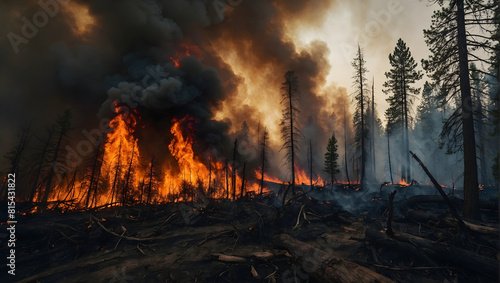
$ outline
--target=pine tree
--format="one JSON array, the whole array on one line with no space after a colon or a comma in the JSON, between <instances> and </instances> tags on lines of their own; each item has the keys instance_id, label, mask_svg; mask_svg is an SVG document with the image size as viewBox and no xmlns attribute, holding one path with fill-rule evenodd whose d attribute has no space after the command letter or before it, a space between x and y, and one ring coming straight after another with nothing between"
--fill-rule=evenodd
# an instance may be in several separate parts
<instances>
[{"instance_id":1,"label":"pine tree","mask_svg":"<svg viewBox=\"0 0 500 283\"><path fill-rule=\"evenodd\" d=\"M355 132L355 140L354 140L358 155L361 159L357 162L361 167L361 185L364 189L366 186L366 144L368 133L368 128L366 110L369 100L365 92L366 86L366 79L365 75L367 71L365 66L366 62L360 47L358 46L358 51L352 63L355 70L353 77L356 90L354 98L355 108L355 113L353 117L353 121Z\"/></svg>"},{"instance_id":2,"label":"pine tree","mask_svg":"<svg viewBox=\"0 0 500 283\"><path fill-rule=\"evenodd\" d=\"M330 176L331 184L333 185L335 179L335 175L339 173L340 173L338 162L337 163L338 157L338 151L337 138L336 140L335 135L334 132L329 140L327 147L327 151L325 154L325 172Z\"/></svg>"},{"instance_id":3,"label":"pine tree","mask_svg":"<svg viewBox=\"0 0 500 283\"><path fill-rule=\"evenodd\" d=\"M401 172L403 180L411 181L410 170L409 137L409 112L413 103L413 99L421 90L410 86L422 78L422 73L416 70L418 65L413 58L409 49L403 40L399 39L393 53L389 55L389 59L391 66L390 71L385 73L387 80L384 84L386 94L392 94L387 100L389 103L389 112L385 112L392 117L386 119L392 121L390 126L392 131L396 127L401 129L402 136L401 143L401 153L403 157Z\"/></svg>"},{"instance_id":4,"label":"pine tree","mask_svg":"<svg viewBox=\"0 0 500 283\"><path fill-rule=\"evenodd\" d=\"M497 0L479 1L457 0L439 0L440 10L435 11L430 29L424 31L424 36L432 54L428 60L423 61L424 69L431 74L434 81L439 85L444 101L456 100L460 105L448 119L443 128L442 138L447 140L458 152L463 150L464 174L464 200L463 213L466 218L480 219L479 208L478 179L476 152L476 143L474 128L471 88L469 73L469 64L473 62L490 65L491 61L484 58L481 54L489 54L494 55L495 51L490 35L494 32L488 28L496 23L494 16L499 4ZM482 52L473 52L479 49Z\"/></svg>"},{"instance_id":5,"label":"pine tree","mask_svg":"<svg viewBox=\"0 0 500 283\"><path fill-rule=\"evenodd\" d=\"M282 99L281 103L283 108L282 113L281 130L283 142L283 145L281 149L285 151L285 157L290 166L291 178L291 187L294 194L295 192L295 159L299 149L299 139L301 134L297 126L297 120L299 112L298 103L299 105L298 79L294 72L295 71L287 71L284 76L285 81L283 82L281 87L282 95Z\"/></svg>"},{"instance_id":6,"label":"pine tree","mask_svg":"<svg viewBox=\"0 0 500 283\"><path fill-rule=\"evenodd\" d=\"M348 168L348 164L347 151L348 153L347 146L347 123L345 107L344 105L343 112L343 120L344 134L344 159L346 176L349 187L350 185L350 181Z\"/></svg>"},{"instance_id":7,"label":"pine tree","mask_svg":"<svg viewBox=\"0 0 500 283\"><path fill-rule=\"evenodd\" d=\"M371 101L370 118L370 151L372 171L372 179L376 182L377 178L376 174L376 168L375 139L376 135L375 134L376 115L375 114L375 95L374 82L374 78L372 81Z\"/></svg>"}]
</instances>

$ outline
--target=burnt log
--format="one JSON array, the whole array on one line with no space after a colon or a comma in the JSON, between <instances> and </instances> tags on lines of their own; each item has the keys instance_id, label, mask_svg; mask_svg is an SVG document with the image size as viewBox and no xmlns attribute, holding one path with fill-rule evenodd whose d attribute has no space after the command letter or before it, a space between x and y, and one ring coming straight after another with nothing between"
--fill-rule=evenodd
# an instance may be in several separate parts
<instances>
[{"instance_id":1,"label":"burnt log","mask_svg":"<svg viewBox=\"0 0 500 283\"><path fill-rule=\"evenodd\" d=\"M444 214L439 214L418 210L409 209L408 212L408 217L413 220L419 222L439 227L445 227L458 228L458 223L454 218L448 217ZM486 234L498 237L498 229L494 227L484 225L476 224L466 221L464 221L465 226L472 231L481 234Z\"/></svg>"},{"instance_id":2,"label":"burnt log","mask_svg":"<svg viewBox=\"0 0 500 283\"><path fill-rule=\"evenodd\" d=\"M386 233L389 235L393 235L392 223L393 215L393 201L397 191L395 191L390 194L389 193L388 209L387 207L388 213L387 224L387 228Z\"/></svg>"},{"instance_id":3,"label":"burnt log","mask_svg":"<svg viewBox=\"0 0 500 283\"><path fill-rule=\"evenodd\" d=\"M432 258L465 269L479 273L485 276L498 282L498 262L499 261L482 256L477 255L471 251L448 245L439 244L423 238L409 234L403 233L395 233L394 238L401 242L409 243L413 245L424 252Z\"/></svg>"},{"instance_id":4,"label":"burnt log","mask_svg":"<svg viewBox=\"0 0 500 283\"><path fill-rule=\"evenodd\" d=\"M370 229L365 230L365 238L368 243L373 246L377 248L383 248L403 254L408 257L417 259L423 264L430 266L437 266L437 263L428 256L422 251L417 248L411 244L397 241L386 234L376 230Z\"/></svg>"},{"instance_id":5,"label":"burnt log","mask_svg":"<svg viewBox=\"0 0 500 283\"><path fill-rule=\"evenodd\" d=\"M285 234L280 234L273 238L275 245L287 249L299 262L307 273L320 282L354 282L358 283L371 282L394 282L388 278L369 269L347 260L334 256L296 239L289 235Z\"/></svg>"},{"instance_id":6,"label":"burnt log","mask_svg":"<svg viewBox=\"0 0 500 283\"><path fill-rule=\"evenodd\" d=\"M462 219L458 213L455 206L451 200L448 197L440 185L426 167L423 163L418 157L417 155L410 151L411 154L413 158L417 161L429 178L444 200L447 205L448 205L451 215L456 219L461 233L465 233L467 232L467 228L464 223Z\"/></svg>"},{"instance_id":7,"label":"burnt log","mask_svg":"<svg viewBox=\"0 0 500 283\"><path fill-rule=\"evenodd\" d=\"M447 214L441 213L440 214L416 209L409 209L408 212L408 218L414 221L419 222L426 224L433 224L437 223L447 216L445 215Z\"/></svg>"},{"instance_id":8,"label":"burnt log","mask_svg":"<svg viewBox=\"0 0 500 283\"><path fill-rule=\"evenodd\" d=\"M475 224L471 223L467 221L464 221L465 224L467 228L468 228L472 231L480 234L484 234L491 235L497 237L499 236L498 231L499 233L498 229L493 227ZM446 217L441 220L439 224L443 226L450 227L456 227L459 225L458 224L455 219L454 219L450 217Z\"/></svg>"}]
</instances>

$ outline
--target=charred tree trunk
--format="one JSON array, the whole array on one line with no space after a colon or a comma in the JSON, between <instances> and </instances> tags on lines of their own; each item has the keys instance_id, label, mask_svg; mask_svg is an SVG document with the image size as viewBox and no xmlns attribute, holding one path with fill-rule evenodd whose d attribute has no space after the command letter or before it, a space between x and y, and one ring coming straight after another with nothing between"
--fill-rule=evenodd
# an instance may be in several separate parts
<instances>
[{"instance_id":1,"label":"charred tree trunk","mask_svg":"<svg viewBox=\"0 0 500 283\"><path fill-rule=\"evenodd\" d=\"M374 103L375 105L374 98L374 80L373 78L372 85L372 93L371 114L371 129L370 133L371 135L371 157L372 169L373 179L376 183L377 181L376 166L375 145L375 110Z\"/></svg>"},{"instance_id":2,"label":"charred tree trunk","mask_svg":"<svg viewBox=\"0 0 500 283\"><path fill-rule=\"evenodd\" d=\"M236 198L236 162L237 144L237 139L235 139L234 144L233 152L232 177L232 182L233 196L233 200L237 199Z\"/></svg>"},{"instance_id":3,"label":"charred tree trunk","mask_svg":"<svg viewBox=\"0 0 500 283\"><path fill-rule=\"evenodd\" d=\"M229 181L228 170L229 172L228 167L228 161L226 158L225 166L225 170L226 186L226 199L229 199Z\"/></svg>"},{"instance_id":4,"label":"charred tree trunk","mask_svg":"<svg viewBox=\"0 0 500 283\"><path fill-rule=\"evenodd\" d=\"M68 185L68 192L64 199L63 198L63 202L66 202L69 196L73 193L75 188L76 179L78 168L75 169L75 170L72 178Z\"/></svg>"},{"instance_id":5,"label":"charred tree trunk","mask_svg":"<svg viewBox=\"0 0 500 283\"><path fill-rule=\"evenodd\" d=\"M242 198L244 197L245 187L246 180L245 179L246 163L244 163L243 166L242 178L242 182L240 196Z\"/></svg>"},{"instance_id":6,"label":"charred tree trunk","mask_svg":"<svg viewBox=\"0 0 500 283\"><path fill-rule=\"evenodd\" d=\"M345 106L344 108L344 154L345 168L348 185L350 185L350 180L348 171L348 167L347 148L347 123L346 119Z\"/></svg>"},{"instance_id":7,"label":"charred tree trunk","mask_svg":"<svg viewBox=\"0 0 500 283\"><path fill-rule=\"evenodd\" d=\"M211 192L211 184L212 176L211 178L212 172L212 165L211 158L209 158L209 175L208 184L207 195L210 196Z\"/></svg>"},{"instance_id":8,"label":"charred tree trunk","mask_svg":"<svg viewBox=\"0 0 500 283\"><path fill-rule=\"evenodd\" d=\"M468 55L464 9L464 0L457 0L457 20L458 38L459 62L460 72L459 70L460 84L462 117L464 158L464 201L463 214L465 218L480 219L479 206L479 199L477 171L476 148L472 110L471 88L469 76Z\"/></svg>"},{"instance_id":9,"label":"charred tree trunk","mask_svg":"<svg viewBox=\"0 0 500 283\"><path fill-rule=\"evenodd\" d=\"M260 143L260 120L257 127L257 145L261 144Z\"/></svg>"},{"instance_id":10,"label":"charred tree trunk","mask_svg":"<svg viewBox=\"0 0 500 283\"><path fill-rule=\"evenodd\" d=\"M102 158L101 159L97 169L97 175L94 187L93 194L93 202L94 206L97 206L97 204L98 188L100 179L102 170L102 166L104 162L104 159L102 155L100 158Z\"/></svg>"},{"instance_id":11,"label":"charred tree trunk","mask_svg":"<svg viewBox=\"0 0 500 283\"><path fill-rule=\"evenodd\" d=\"M388 132L387 135L387 140L388 144L387 142L388 148L388 159L390 175L391 180L391 184L394 184L392 170L391 160L390 149L390 136Z\"/></svg>"},{"instance_id":12,"label":"charred tree trunk","mask_svg":"<svg viewBox=\"0 0 500 283\"><path fill-rule=\"evenodd\" d=\"M360 55L359 60L359 75L360 85L361 105L360 109L361 113L361 184L362 190L366 188L366 160L365 139L365 131L364 108L364 102L363 83L364 85L363 78L362 59Z\"/></svg>"},{"instance_id":13,"label":"charred tree trunk","mask_svg":"<svg viewBox=\"0 0 500 283\"><path fill-rule=\"evenodd\" d=\"M288 90L289 108L290 114L289 112L290 118L290 139L291 161L291 169L292 179L291 183L292 187L292 192L294 196L295 194L295 165L294 167L295 161L295 152L294 125L294 118L292 98L293 93L292 90L292 82L290 79L288 82L289 85Z\"/></svg>"},{"instance_id":14,"label":"charred tree trunk","mask_svg":"<svg viewBox=\"0 0 500 283\"><path fill-rule=\"evenodd\" d=\"M309 154L310 166L310 185L312 191L313 189L313 166L312 145L312 141L310 140Z\"/></svg>"},{"instance_id":15,"label":"charred tree trunk","mask_svg":"<svg viewBox=\"0 0 500 283\"><path fill-rule=\"evenodd\" d=\"M97 166L99 159L99 158L101 143L99 143L95 156L92 168L91 176L90 177L89 184L85 206L87 208L89 207L89 203L92 192L92 190L94 183L94 175L96 174Z\"/></svg>"},{"instance_id":16,"label":"charred tree trunk","mask_svg":"<svg viewBox=\"0 0 500 283\"><path fill-rule=\"evenodd\" d=\"M401 161L401 175L400 179L402 180L406 180L406 164L405 159L406 145L405 140L406 142L405 133L406 135L405 126L405 105L404 90L402 94L401 93L402 98L401 115L401 134L400 147L401 153L400 151ZM401 88L404 88L404 82L402 76L400 79Z\"/></svg>"},{"instance_id":17,"label":"charred tree trunk","mask_svg":"<svg viewBox=\"0 0 500 283\"><path fill-rule=\"evenodd\" d=\"M135 148L135 143L132 148L132 150L130 162L128 167L128 171L127 171L125 184L124 184L122 192L122 205L124 208L127 203L127 196L129 188L129 183L132 172L132 168L134 156Z\"/></svg>"},{"instance_id":18,"label":"charred tree trunk","mask_svg":"<svg viewBox=\"0 0 500 283\"><path fill-rule=\"evenodd\" d=\"M405 148L404 154L406 165L406 180L409 184L411 181L410 161L409 146L409 133L408 112L408 105L407 88L406 81L405 72L403 72L403 88L404 110L404 122L405 140L404 138Z\"/></svg>"},{"instance_id":19,"label":"charred tree trunk","mask_svg":"<svg viewBox=\"0 0 500 283\"><path fill-rule=\"evenodd\" d=\"M146 180L142 179L139 186L140 188L140 193L139 204L143 204L142 203L144 192L145 181Z\"/></svg>"},{"instance_id":20,"label":"charred tree trunk","mask_svg":"<svg viewBox=\"0 0 500 283\"><path fill-rule=\"evenodd\" d=\"M29 198L29 202L33 202L38 189L38 182L45 160L46 153L52 137L53 131L54 130L49 130L49 135L45 144L42 150L40 160L37 165L37 171L32 189ZM39 200L41 196L41 192L39 192L38 196Z\"/></svg>"},{"instance_id":21,"label":"charred tree trunk","mask_svg":"<svg viewBox=\"0 0 500 283\"><path fill-rule=\"evenodd\" d=\"M261 171L260 190L260 197L262 198L263 193L264 181L264 177L266 161L266 138L267 138L266 134L264 134L262 144L262 154L261 167Z\"/></svg>"},{"instance_id":22,"label":"charred tree trunk","mask_svg":"<svg viewBox=\"0 0 500 283\"><path fill-rule=\"evenodd\" d=\"M150 169L150 175L148 189L147 193L146 204L148 204L149 206L151 199L151 195L153 183L153 179L154 165L154 154L152 157Z\"/></svg>"},{"instance_id":23,"label":"charred tree trunk","mask_svg":"<svg viewBox=\"0 0 500 283\"><path fill-rule=\"evenodd\" d=\"M55 173L56 165L60 148L62 141L63 137L65 133L64 129L60 129L59 135L55 149L54 155L52 160L51 162L51 166L47 180L44 193L42 200L42 205L45 209L47 202L47 201L52 190L52 181Z\"/></svg>"},{"instance_id":24,"label":"charred tree trunk","mask_svg":"<svg viewBox=\"0 0 500 283\"><path fill-rule=\"evenodd\" d=\"M388 212L387 225L387 230L386 232L387 234L392 236L394 233L392 227L393 212L394 208L393 204L394 198L396 194L397 191L395 191L389 194L388 202L388 206L387 208Z\"/></svg>"},{"instance_id":25,"label":"charred tree trunk","mask_svg":"<svg viewBox=\"0 0 500 283\"><path fill-rule=\"evenodd\" d=\"M117 164L116 165L114 178L112 187L111 189L112 193L110 205L111 204L112 206L116 192L118 178L120 170L120 166L121 166L120 162L121 158L121 149L122 145L120 140L119 148Z\"/></svg>"}]
</instances>

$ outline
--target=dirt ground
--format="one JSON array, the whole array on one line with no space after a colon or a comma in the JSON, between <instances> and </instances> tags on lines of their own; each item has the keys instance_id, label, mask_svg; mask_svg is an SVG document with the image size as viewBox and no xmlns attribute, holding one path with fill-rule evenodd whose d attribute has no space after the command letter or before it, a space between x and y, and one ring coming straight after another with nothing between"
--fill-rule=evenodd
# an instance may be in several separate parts
<instances>
[{"instance_id":1,"label":"dirt ground","mask_svg":"<svg viewBox=\"0 0 500 283\"><path fill-rule=\"evenodd\" d=\"M396 282L498 282L498 233L469 231L469 244L461 243L458 228L432 218L415 220L416 216L428 213L447 217L446 207L440 203L413 203L405 198L395 199L392 225L396 236L388 237L385 233L387 222L387 194L364 195L364 201L370 203L359 210L347 211L336 201L320 201L300 192L281 209L274 198L213 201L203 205L195 202L166 204L154 206L112 207L96 211L64 212L53 210L33 214L19 215L17 230L17 264L15 281L24 282L335 282L336 275L343 276L343 266L354 266L365 271L358 271ZM450 248L466 257L469 251L485 261L484 268L469 267L466 262L447 258L435 253L427 245L428 241L437 249ZM485 223L477 224L493 229L498 222L497 212L484 210ZM7 254L6 235L3 230L0 238L2 242L1 254ZM10 282L13 278L2 272L0 282ZM295 244L289 243L283 235L291 236ZM362 193L354 191L350 195Z\"/></svg>"}]
</instances>

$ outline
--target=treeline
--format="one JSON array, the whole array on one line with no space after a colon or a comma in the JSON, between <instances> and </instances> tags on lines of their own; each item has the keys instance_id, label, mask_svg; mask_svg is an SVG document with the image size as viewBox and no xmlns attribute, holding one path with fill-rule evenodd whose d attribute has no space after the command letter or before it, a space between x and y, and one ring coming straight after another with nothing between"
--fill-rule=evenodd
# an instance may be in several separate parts
<instances>
[{"instance_id":1,"label":"treeline","mask_svg":"<svg viewBox=\"0 0 500 283\"><path fill-rule=\"evenodd\" d=\"M408 183L414 181L409 152L412 150L420 153L441 180L450 180L454 183L463 182L464 190L464 216L470 218L479 218L478 198L479 184L483 185L498 184L498 133L499 29L499 2L493 0L477 1L453 0L435 2L441 7L433 14L431 27L424 31L424 36L431 53L430 57L421 61L421 65L432 81L425 82L423 90L414 86L424 75L417 69L418 64L412 56L410 49L403 40L399 39L393 52L388 56L391 67L385 74L384 91L389 107L385 113L386 120L385 133L387 137L386 160L390 179L394 180L393 175ZM374 134L377 123L369 109L375 99L369 97L369 85L366 79L365 59L362 51L359 47L353 62L354 73L353 79L356 90L353 96L355 112L353 119L357 157L361 166L361 183L366 186L366 181L375 171L371 168L377 163L369 157L375 157L370 141L382 138ZM412 113L413 104L418 97L421 101L416 113ZM457 168L463 172L453 175ZM381 147L382 141L374 144Z\"/></svg>"}]
</instances>

